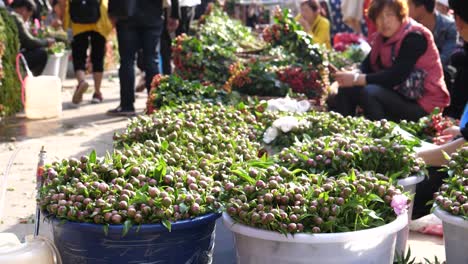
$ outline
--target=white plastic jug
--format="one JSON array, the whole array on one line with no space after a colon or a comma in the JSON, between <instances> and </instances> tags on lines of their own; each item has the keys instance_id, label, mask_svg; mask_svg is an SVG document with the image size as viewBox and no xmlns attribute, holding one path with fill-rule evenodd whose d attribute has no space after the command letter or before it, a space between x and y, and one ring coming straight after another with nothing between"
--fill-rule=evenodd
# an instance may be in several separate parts
<instances>
[{"instance_id":1,"label":"white plastic jug","mask_svg":"<svg viewBox=\"0 0 468 264\"><path fill-rule=\"evenodd\" d=\"M61 263L60 257L53 243L46 238L41 236L35 238L32 236L26 236L26 243L21 243L15 235L11 233L0 233L0 263L5 264L28 264L32 263L39 264L55 264Z\"/></svg>"},{"instance_id":2,"label":"white plastic jug","mask_svg":"<svg viewBox=\"0 0 468 264\"><path fill-rule=\"evenodd\" d=\"M44 119L58 117L61 115L62 109L62 98L61 89L62 87L60 78L57 76L49 76L45 75L37 76L32 75L23 56L20 53L17 57L16 67L18 75L22 84L22 100L24 107L26 117L30 119ZM23 80L20 72L19 65L20 58L24 64L28 76Z\"/></svg>"},{"instance_id":3,"label":"white plastic jug","mask_svg":"<svg viewBox=\"0 0 468 264\"><path fill-rule=\"evenodd\" d=\"M44 119L58 117L61 115L62 109L62 98L61 89L62 87L60 78L57 76L36 76L38 77L28 76L25 80L25 103L24 107L26 116L29 119Z\"/></svg>"}]
</instances>

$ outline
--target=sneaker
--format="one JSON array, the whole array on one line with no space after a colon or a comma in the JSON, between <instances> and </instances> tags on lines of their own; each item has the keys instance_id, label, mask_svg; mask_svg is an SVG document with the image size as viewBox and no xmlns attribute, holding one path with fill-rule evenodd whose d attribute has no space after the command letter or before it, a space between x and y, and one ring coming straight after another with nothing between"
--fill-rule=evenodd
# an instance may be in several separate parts
<instances>
[{"instance_id":1,"label":"sneaker","mask_svg":"<svg viewBox=\"0 0 468 264\"><path fill-rule=\"evenodd\" d=\"M81 103L83 98L83 94L85 93L89 86L89 84L85 81L81 81L77 86L72 98L72 100L73 104L77 104Z\"/></svg>"},{"instance_id":2,"label":"sneaker","mask_svg":"<svg viewBox=\"0 0 468 264\"><path fill-rule=\"evenodd\" d=\"M120 106L116 108L111 110L107 111L107 115L112 116L128 116L126 117L136 116L136 112L133 110L125 110L121 108Z\"/></svg>"},{"instance_id":3,"label":"sneaker","mask_svg":"<svg viewBox=\"0 0 468 264\"><path fill-rule=\"evenodd\" d=\"M91 103L94 104L98 104L102 102L103 100L103 98L102 93L94 93L92 97Z\"/></svg>"}]
</instances>

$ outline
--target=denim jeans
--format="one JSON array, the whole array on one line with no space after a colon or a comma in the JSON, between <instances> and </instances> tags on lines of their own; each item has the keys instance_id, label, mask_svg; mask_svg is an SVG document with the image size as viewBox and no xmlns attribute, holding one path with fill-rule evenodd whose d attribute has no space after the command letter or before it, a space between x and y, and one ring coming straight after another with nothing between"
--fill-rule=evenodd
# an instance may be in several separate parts
<instances>
[{"instance_id":1,"label":"denim jeans","mask_svg":"<svg viewBox=\"0 0 468 264\"><path fill-rule=\"evenodd\" d=\"M155 75L159 73L158 64L158 55L157 50L162 28L162 19L159 27L144 27L126 24L117 24L117 34L119 46L120 60L119 76L120 82L120 105L123 110L134 111L135 93L135 57L138 50L142 48L143 54L143 63L146 81L146 86L149 92L152 79Z\"/></svg>"},{"instance_id":2,"label":"denim jeans","mask_svg":"<svg viewBox=\"0 0 468 264\"><path fill-rule=\"evenodd\" d=\"M358 105L363 108L365 117L371 120L376 120L385 119L398 122L402 120L416 121L420 118L428 114L424 110L416 101L407 99L402 96L395 91L378 85L371 84L364 87L360 87L340 88L335 100L337 104L333 110L346 116L348 115L353 116Z\"/></svg>"}]
</instances>

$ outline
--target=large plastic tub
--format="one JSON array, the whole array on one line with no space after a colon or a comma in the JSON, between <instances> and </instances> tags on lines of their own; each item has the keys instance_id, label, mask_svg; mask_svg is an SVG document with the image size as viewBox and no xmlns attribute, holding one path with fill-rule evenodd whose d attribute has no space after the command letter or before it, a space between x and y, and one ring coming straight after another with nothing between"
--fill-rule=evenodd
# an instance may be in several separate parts
<instances>
[{"instance_id":1,"label":"large plastic tub","mask_svg":"<svg viewBox=\"0 0 468 264\"><path fill-rule=\"evenodd\" d=\"M389 264L393 263L394 252L397 232L406 226L408 222L408 218L406 213L401 215L394 221L386 225L370 229L352 232L324 234L299 234L286 236L277 232L263 230L251 227L238 223L234 223L232 218L227 214L223 212L223 222L234 234L236 247L237 259L237 263L244 264L269 264L273 263L290 264L303 264L307 263L334 264L338 263L355 264Z\"/></svg>"},{"instance_id":2,"label":"large plastic tub","mask_svg":"<svg viewBox=\"0 0 468 264\"><path fill-rule=\"evenodd\" d=\"M418 183L422 182L425 178L425 176L412 176L404 179L398 180L398 185L400 185L404 187L404 192L407 192L411 195L415 195L416 191L416 187ZM400 255L406 252L406 248L407 242L409 235L409 224L405 228L398 232L396 246L396 250ZM408 223L411 221L411 218L414 204L412 200L410 204L408 207Z\"/></svg>"},{"instance_id":3,"label":"large plastic tub","mask_svg":"<svg viewBox=\"0 0 468 264\"><path fill-rule=\"evenodd\" d=\"M172 224L172 229L170 233L162 224L155 224L141 225L139 231L137 226L131 228L126 236L122 237L123 225L110 225L106 236L102 225L87 223L68 222L62 223L54 218L52 222L54 241L61 255L63 263L78 264L155 263L188 263L192 264L199 263L211 263L214 245L215 231L215 220L220 217L220 214L209 214L190 220L180 221Z\"/></svg>"},{"instance_id":4,"label":"large plastic tub","mask_svg":"<svg viewBox=\"0 0 468 264\"><path fill-rule=\"evenodd\" d=\"M454 216L441 209L437 207L434 211L435 215L442 220L443 224L444 239L446 258L447 264L468 263L468 225L468 221L460 217Z\"/></svg>"}]
</instances>

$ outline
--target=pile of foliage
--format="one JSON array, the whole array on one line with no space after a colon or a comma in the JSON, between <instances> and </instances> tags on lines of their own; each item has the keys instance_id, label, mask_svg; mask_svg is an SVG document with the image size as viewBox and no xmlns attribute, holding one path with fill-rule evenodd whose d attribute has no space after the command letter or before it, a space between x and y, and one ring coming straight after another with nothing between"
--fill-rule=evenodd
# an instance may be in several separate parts
<instances>
[{"instance_id":1,"label":"pile of foliage","mask_svg":"<svg viewBox=\"0 0 468 264\"><path fill-rule=\"evenodd\" d=\"M198 81L187 81L176 75L164 76L158 74L153 79L147 103L146 111L150 114L155 110L160 108L163 106L175 106L188 103L205 102L217 103L218 102L227 102L230 97L225 91L219 90L209 83L202 83Z\"/></svg>"},{"instance_id":2,"label":"pile of foliage","mask_svg":"<svg viewBox=\"0 0 468 264\"><path fill-rule=\"evenodd\" d=\"M287 10L276 15L275 24L266 29L263 36L267 43L262 41L238 21L230 19L226 13L215 7L202 20L194 37L183 35L179 36L173 43L173 58L175 66L175 73L186 80L193 81L207 82L216 87L221 87L227 92L236 91L242 94L262 96L285 96L289 88L294 93L304 94L319 103L323 104L329 87L326 53L322 47L313 44L313 40L291 16ZM268 34L278 35L278 41L267 38ZM282 33L275 32L278 28ZM294 64L294 68L287 66Z\"/></svg>"},{"instance_id":3,"label":"pile of foliage","mask_svg":"<svg viewBox=\"0 0 468 264\"><path fill-rule=\"evenodd\" d=\"M16 73L15 66L16 56L19 50L19 43L17 27L13 19L9 14L7 10L0 8L0 62L0 116L14 114L22 109L21 96L21 85Z\"/></svg>"}]
</instances>

